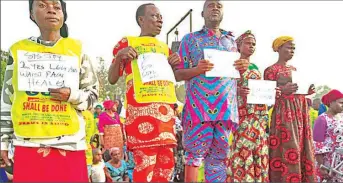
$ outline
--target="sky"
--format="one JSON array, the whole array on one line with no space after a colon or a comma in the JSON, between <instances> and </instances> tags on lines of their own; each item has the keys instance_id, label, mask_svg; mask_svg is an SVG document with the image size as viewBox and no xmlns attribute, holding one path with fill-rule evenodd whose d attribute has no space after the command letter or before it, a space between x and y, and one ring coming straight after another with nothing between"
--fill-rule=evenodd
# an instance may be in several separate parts
<instances>
[{"instance_id":1,"label":"sky","mask_svg":"<svg viewBox=\"0 0 343 183\"><path fill-rule=\"evenodd\" d=\"M224 7L224 18L220 27L233 32L237 37L248 29L255 33L257 44L256 51L250 60L259 67L261 72L266 68L277 61L278 56L271 48L274 39L282 35L289 35L294 37L296 46L295 54L290 63L297 68L307 82L311 82L317 85L325 85L343 91L342 73L343 59L341 54L343 39L341 35L343 28L342 20L343 14L343 1L223 1ZM72 1L67 1L69 36L83 41L85 52L94 58L102 56L108 66L111 62L113 48L122 37L139 35L140 31L135 19L135 12L139 5L149 2L153 2L160 10L164 20L163 28L159 39L166 41L166 34L189 10L193 8L193 31L200 30L204 23L201 13L204 1ZM1 1L1 49L8 50L11 45L17 41L32 36L39 36L39 31L35 24L29 19L28 1ZM187 18L178 26L179 40L189 32L189 18ZM176 40L175 34L171 33L168 40Z\"/></svg>"}]
</instances>

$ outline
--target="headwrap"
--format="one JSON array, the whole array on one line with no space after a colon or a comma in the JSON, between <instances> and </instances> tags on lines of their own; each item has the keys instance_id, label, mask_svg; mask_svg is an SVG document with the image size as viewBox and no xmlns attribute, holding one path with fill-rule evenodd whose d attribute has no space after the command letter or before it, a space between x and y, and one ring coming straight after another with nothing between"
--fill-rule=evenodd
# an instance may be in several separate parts
<instances>
[{"instance_id":1,"label":"headwrap","mask_svg":"<svg viewBox=\"0 0 343 183\"><path fill-rule=\"evenodd\" d=\"M343 94L340 91L336 90L331 90L331 91L322 97L322 103L326 105L327 106L329 106L331 102L335 101L339 99L342 99L343 98Z\"/></svg>"},{"instance_id":2,"label":"headwrap","mask_svg":"<svg viewBox=\"0 0 343 183\"><path fill-rule=\"evenodd\" d=\"M287 42L295 40L292 38L294 37L286 36L281 36L279 37L273 41L273 43L272 47L275 53L276 52L277 52L280 46L281 46Z\"/></svg>"},{"instance_id":3,"label":"headwrap","mask_svg":"<svg viewBox=\"0 0 343 183\"><path fill-rule=\"evenodd\" d=\"M120 153L120 149L117 147L112 147L109 151L109 152L111 156L114 151L119 151Z\"/></svg>"},{"instance_id":4,"label":"headwrap","mask_svg":"<svg viewBox=\"0 0 343 183\"><path fill-rule=\"evenodd\" d=\"M97 104L95 108L99 108L99 109L103 110L103 108L99 103L98 106Z\"/></svg>"},{"instance_id":5,"label":"headwrap","mask_svg":"<svg viewBox=\"0 0 343 183\"><path fill-rule=\"evenodd\" d=\"M103 104L104 108L107 110L108 110L112 109L115 104L115 102L111 100L106 100L108 101L104 101Z\"/></svg>"},{"instance_id":6,"label":"headwrap","mask_svg":"<svg viewBox=\"0 0 343 183\"><path fill-rule=\"evenodd\" d=\"M61 3L62 10L64 15L64 19L63 24L60 30L60 35L65 38L68 37L69 33L68 32L68 27L66 23L65 23L67 19L66 3L62 0L59 0ZM34 0L29 0L29 9L30 13L31 13ZM37 25L37 24L32 18L30 15L30 19Z\"/></svg>"},{"instance_id":7,"label":"headwrap","mask_svg":"<svg viewBox=\"0 0 343 183\"><path fill-rule=\"evenodd\" d=\"M254 34L251 33L251 30L247 30L247 31L238 37L235 41L237 45L238 49L243 42L243 40L247 38L254 38L256 42L256 39L254 35ZM239 49L237 50L240 51Z\"/></svg>"}]
</instances>

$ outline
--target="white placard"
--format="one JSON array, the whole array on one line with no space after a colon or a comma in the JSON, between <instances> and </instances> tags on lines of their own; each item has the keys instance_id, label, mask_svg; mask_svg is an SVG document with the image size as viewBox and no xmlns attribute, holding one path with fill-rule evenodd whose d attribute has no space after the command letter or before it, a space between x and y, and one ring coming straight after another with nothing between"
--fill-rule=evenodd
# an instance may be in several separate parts
<instances>
[{"instance_id":1,"label":"white placard","mask_svg":"<svg viewBox=\"0 0 343 183\"><path fill-rule=\"evenodd\" d=\"M248 87L250 90L250 92L248 96L247 97L247 103L250 104L264 104L271 105L275 103L276 91L277 84L276 81L258 80L254 80L250 79L249 81L248 79Z\"/></svg>"},{"instance_id":2,"label":"white placard","mask_svg":"<svg viewBox=\"0 0 343 183\"><path fill-rule=\"evenodd\" d=\"M17 51L18 62L17 66L18 72L18 90L21 91L44 92L48 92L48 88L54 88L69 87L72 89L79 89L79 61L77 56L69 56L47 53L31 52L20 50Z\"/></svg>"},{"instance_id":3,"label":"white placard","mask_svg":"<svg viewBox=\"0 0 343 183\"><path fill-rule=\"evenodd\" d=\"M292 71L292 83L296 83L298 85L298 89L296 93L294 94L306 94L304 95L308 94L308 91L310 87L311 83L311 82L308 81L304 76L305 75L300 75L300 72L298 71Z\"/></svg>"},{"instance_id":4,"label":"white placard","mask_svg":"<svg viewBox=\"0 0 343 183\"><path fill-rule=\"evenodd\" d=\"M240 74L238 70L236 70L234 66L233 67L235 61L240 58L239 57L239 53L237 52L232 52L224 51L213 49L204 49L204 59L208 60L212 63L214 64L214 68L210 71L206 72L206 77L225 77L236 78L240 78Z\"/></svg>"},{"instance_id":5,"label":"white placard","mask_svg":"<svg viewBox=\"0 0 343 183\"><path fill-rule=\"evenodd\" d=\"M175 77L172 68L168 62L167 58L165 55L158 53L146 53L138 56L137 62L140 73L141 78L143 83L145 83L158 80L170 81L174 83L176 83Z\"/></svg>"}]
</instances>

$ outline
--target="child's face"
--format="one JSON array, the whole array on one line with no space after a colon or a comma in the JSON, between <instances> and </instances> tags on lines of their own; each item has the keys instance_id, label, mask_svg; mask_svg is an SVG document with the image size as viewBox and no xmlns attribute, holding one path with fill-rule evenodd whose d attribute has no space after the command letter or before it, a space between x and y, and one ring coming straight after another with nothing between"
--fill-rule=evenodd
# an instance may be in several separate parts
<instances>
[{"instance_id":1,"label":"child's face","mask_svg":"<svg viewBox=\"0 0 343 183\"><path fill-rule=\"evenodd\" d=\"M93 155L93 162L96 163L100 162L102 159L102 154L100 150L98 152Z\"/></svg>"}]
</instances>

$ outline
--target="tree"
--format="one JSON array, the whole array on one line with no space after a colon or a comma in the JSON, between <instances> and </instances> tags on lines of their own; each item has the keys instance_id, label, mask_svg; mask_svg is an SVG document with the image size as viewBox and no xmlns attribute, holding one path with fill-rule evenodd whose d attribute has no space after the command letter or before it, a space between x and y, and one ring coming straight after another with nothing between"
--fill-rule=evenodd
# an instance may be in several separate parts
<instances>
[{"instance_id":1,"label":"tree","mask_svg":"<svg viewBox=\"0 0 343 183\"><path fill-rule=\"evenodd\" d=\"M331 88L326 85L319 85L321 86L317 86L316 89L316 93L314 97L313 97L314 99L317 98L321 99L323 95L327 94L331 89Z\"/></svg>"},{"instance_id":2,"label":"tree","mask_svg":"<svg viewBox=\"0 0 343 183\"><path fill-rule=\"evenodd\" d=\"M108 80L108 67L106 67L104 58L98 57L99 68L98 69L97 75L99 82L99 100L100 102L106 100L104 99L109 98L113 100L116 95L122 102L124 100L125 90L125 78L123 77L121 77L115 85L111 85Z\"/></svg>"},{"instance_id":3,"label":"tree","mask_svg":"<svg viewBox=\"0 0 343 183\"><path fill-rule=\"evenodd\" d=\"M5 70L6 72L7 61L9 54L8 52L1 50L1 54L0 52L1 58L1 66L0 64L1 68L0 84L1 88L0 86L0 97L2 93L2 89L4 80Z\"/></svg>"},{"instance_id":4,"label":"tree","mask_svg":"<svg viewBox=\"0 0 343 183\"><path fill-rule=\"evenodd\" d=\"M185 99L185 94L186 96L185 91L185 85L183 84L178 84L180 85L176 85L175 88L177 98L180 102L184 103Z\"/></svg>"}]
</instances>

